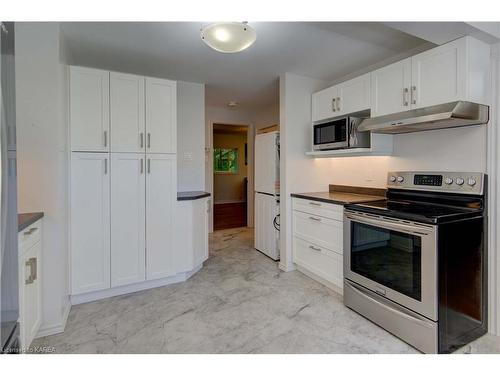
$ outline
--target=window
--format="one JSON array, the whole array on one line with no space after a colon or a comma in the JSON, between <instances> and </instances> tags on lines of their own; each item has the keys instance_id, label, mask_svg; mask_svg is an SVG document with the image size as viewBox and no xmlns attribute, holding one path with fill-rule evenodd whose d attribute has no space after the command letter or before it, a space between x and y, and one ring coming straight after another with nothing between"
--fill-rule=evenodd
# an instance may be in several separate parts
<instances>
[{"instance_id":1,"label":"window","mask_svg":"<svg viewBox=\"0 0 500 375\"><path fill-rule=\"evenodd\" d=\"M214 173L219 173L238 174L238 148L231 149L223 148L214 148Z\"/></svg>"}]
</instances>

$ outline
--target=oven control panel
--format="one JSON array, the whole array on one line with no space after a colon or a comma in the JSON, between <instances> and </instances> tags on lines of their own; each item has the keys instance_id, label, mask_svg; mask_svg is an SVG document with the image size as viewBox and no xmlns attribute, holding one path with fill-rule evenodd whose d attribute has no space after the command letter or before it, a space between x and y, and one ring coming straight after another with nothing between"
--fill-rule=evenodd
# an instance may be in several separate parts
<instances>
[{"instance_id":1,"label":"oven control panel","mask_svg":"<svg viewBox=\"0 0 500 375\"><path fill-rule=\"evenodd\" d=\"M476 172L421 172L399 171L397 172L388 172L387 184L388 188L445 192L483 195L484 174Z\"/></svg>"}]
</instances>

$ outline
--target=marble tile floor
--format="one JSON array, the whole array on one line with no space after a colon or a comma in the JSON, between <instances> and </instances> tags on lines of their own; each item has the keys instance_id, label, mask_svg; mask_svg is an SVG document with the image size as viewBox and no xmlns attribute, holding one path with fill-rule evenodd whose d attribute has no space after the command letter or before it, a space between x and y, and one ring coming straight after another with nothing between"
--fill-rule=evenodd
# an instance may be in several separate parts
<instances>
[{"instance_id":1,"label":"marble tile floor","mask_svg":"<svg viewBox=\"0 0 500 375\"><path fill-rule=\"evenodd\" d=\"M339 295L297 271L285 273L278 269L277 263L253 249L253 230L241 228L214 232L210 238L210 257L201 270L186 282L84 304L72 307L64 333L35 340L32 346L54 347L56 353L418 353L415 349L344 306ZM466 352L500 353L500 344L493 336L486 336L461 351Z\"/></svg>"}]
</instances>

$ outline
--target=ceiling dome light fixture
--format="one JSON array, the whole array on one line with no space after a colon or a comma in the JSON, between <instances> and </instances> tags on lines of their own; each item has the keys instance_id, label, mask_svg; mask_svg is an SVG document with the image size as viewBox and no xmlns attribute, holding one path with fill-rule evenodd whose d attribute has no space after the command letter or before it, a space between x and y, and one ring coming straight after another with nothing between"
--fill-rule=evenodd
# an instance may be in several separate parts
<instances>
[{"instance_id":1,"label":"ceiling dome light fixture","mask_svg":"<svg viewBox=\"0 0 500 375\"><path fill-rule=\"evenodd\" d=\"M251 46L255 41L257 36L255 30L248 25L247 22L223 22L219 23L213 23L202 28L200 32L201 39L210 47L217 51L224 53L234 53L242 51Z\"/></svg>"}]
</instances>

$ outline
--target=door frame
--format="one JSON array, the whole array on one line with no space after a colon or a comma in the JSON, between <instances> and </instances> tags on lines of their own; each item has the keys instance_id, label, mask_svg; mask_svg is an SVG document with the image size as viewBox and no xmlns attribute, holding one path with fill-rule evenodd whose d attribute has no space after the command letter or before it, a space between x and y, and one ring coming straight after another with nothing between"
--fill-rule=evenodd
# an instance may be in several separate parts
<instances>
[{"instance_id":1,"label":"door frame","mask_svg":"<svg viewBox=\"0 0 500 375\"><path fill-rule=\"evenodd\" d=\"M214 125L216 124L232 126L247 126L247 158L248 162L247 167L247 176L248 180L247 189L247 228L253 228L254 224L254 140L255 136L254 125L250 123L245 123L221 121L217 121L211 120L209 126L209 145L207 145L206 151L207 175L209 176L208 181L211 183L207 187L208 192L212 195L209 201L210 212L209 217L209 230L210 234L214 231L213 227L214 223L214 175L212 158L213 148L213 143Z\"/></svg>"}]
</instances>

